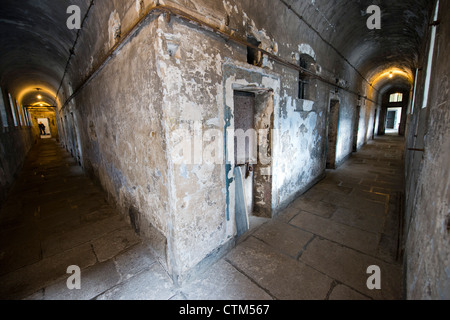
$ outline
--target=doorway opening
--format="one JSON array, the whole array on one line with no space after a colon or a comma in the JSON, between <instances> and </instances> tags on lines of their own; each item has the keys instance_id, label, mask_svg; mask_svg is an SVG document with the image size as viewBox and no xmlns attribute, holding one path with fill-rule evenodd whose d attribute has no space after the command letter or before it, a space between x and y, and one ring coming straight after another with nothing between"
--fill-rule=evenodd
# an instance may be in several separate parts
<instances>
[{"instance_id":1,"label":"doorway opening","mask_svg":"<svg viewBox=\"0 0 450 320\"><path fill-rule=\"evenodd\" d=\"M402 113L402 108L398 107L399 108L389 108L387 109L386 122L385 126L386 128L385 133L387 134L391 134L398 135L401 121Z\"/></svg>"},{"instance_id":2,"label":"doorway opening","mask_svg":"<svg viewBox=\"0 0 450 320\"><path fill-rule=\"evenodd\" d=\"M59 134L56 121L56 112L55 107L34 107L30 106L26 108L30 117L32 124L33 135L39 139L55 139L58 143L59 139Z\"/></svg>"},{"instance_id":3,"label":"doorway opening","mask_svg":"<svg viewBox=\"0 0 450 320\"><path fill-rule=\"evenodd\" d=\"M43 139L51 139L52 135L51 136L50 120L47 118L38 118L38 122L40 131L40 138Z\"/></svg>"},{"instance_id":4,"label":"doorway opening","mask_svg":"<svg viewBox=\"0 0 450 320\"><path fill-rule=\"evenodd\" d=\"M272 217L272 184L271 167L272 163L271 154L271 138L274 121L273 113L274 105L273 92L269 90L257 90L248 87L247 90L234 90L234 156L235 204L234 209L237 234L238 238L251 229L260 225Z\"/></svg>"},{"instance_id":5,"label":"doorway opening","mask_svg":"<svg viewBox=\"0 0 450 320\"><path fill-rule=\"evenodd\" d=\"M340 112L340 100L331 100L328 121L328 131L327 152L327 156L326 169L336 169L336 158L338 137Z\"/></svg>"},{"instance_id":6,"label":"doorway opening","mask_svg":"<svg viewBox=\"0 0 450 320\"><path fill-rule=\"evenodd\" d=\"M257 155L255 151L256 143L254 135L255 93L240 91L234 91L235 121L235 140L234 144L235 170L236 187L235 192L235 211L237 234L238 237L245 233L250 227L250 217L253 213L254 201L254 195L253 191L254 181L254 166L256 163Z\"/></svg>"}]
</instances>

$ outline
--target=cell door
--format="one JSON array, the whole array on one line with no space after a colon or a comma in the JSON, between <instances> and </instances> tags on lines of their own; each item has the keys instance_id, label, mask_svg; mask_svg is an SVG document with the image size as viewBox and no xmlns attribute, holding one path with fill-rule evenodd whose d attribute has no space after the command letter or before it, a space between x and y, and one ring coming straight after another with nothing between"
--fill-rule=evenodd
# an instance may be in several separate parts
<instances>
[{"instance_id":1,"label":"cell door","mask_svg":"<svg viewBox=\"0 0 450 320\"><path fill-rule=\"evenodd\" d=\"M235 138L234 148L236 189L235 190L235 211L237 232L237 236L243 235L249 228L249 216L253 213L254 199L254 195L253 191L254 185L254 177L253 166L257 158L256 149L256 142L253 138L255 137L255 94L241 91L234 91L234 116Z\"/></svg>"}]
</instances>

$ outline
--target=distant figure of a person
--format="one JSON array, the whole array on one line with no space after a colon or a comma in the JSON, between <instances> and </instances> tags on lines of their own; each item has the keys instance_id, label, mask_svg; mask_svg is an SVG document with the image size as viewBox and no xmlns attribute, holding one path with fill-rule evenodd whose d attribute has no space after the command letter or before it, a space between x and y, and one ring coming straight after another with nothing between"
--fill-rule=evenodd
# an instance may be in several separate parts
<instances>
[{"instance_id":1,"label":"distant figure of a person","mask_svg":"<svg viewBox=\"0 0 450 320\"><path fill-rule=\"evenodd\" d=\"M39 123L39 127L41 135L46 135L46 133L45 129L46 129L45 125L41 122Z\"/></svg>"}]
</instances>

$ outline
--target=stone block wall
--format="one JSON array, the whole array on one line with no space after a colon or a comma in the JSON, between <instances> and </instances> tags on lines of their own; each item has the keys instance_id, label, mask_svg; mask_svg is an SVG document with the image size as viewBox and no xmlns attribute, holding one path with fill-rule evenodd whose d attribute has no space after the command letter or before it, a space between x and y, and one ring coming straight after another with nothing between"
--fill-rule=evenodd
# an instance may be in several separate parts
<instances>
[{"instance_id":1,"label":"stone block wall","mask_svg":"<svg viewBox=\"0 0 450 320\"><path fill-rule=\"evenodd\" d=\"M450 64L448 59L450 30L450 3L441 0L438 21L436 43L433 59L433 67L430 71L430 84L428 104L423 108L424 95L430 37L426 41L424 45L421 62L422 67L417 80L417 91L413 113L409 115L406 149L406 203L405 226L405 296L409 299L443 299L448 300L450 296L450 191L449 187L450 177L449 159L450 155L450 121L449 84Z\"/></svg>"}]
</instances>

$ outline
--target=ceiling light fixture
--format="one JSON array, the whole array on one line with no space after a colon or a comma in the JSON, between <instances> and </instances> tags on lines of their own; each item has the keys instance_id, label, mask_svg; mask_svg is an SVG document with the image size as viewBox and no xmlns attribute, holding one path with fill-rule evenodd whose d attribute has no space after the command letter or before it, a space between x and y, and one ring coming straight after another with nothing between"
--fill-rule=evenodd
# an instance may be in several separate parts
<instances>
[{"instance_id":1,"label":"ceiling light fixture","mask_svg":"<svg viewBox=\"0 0 450 320\"><path fill-rule=\"evenodd\" d=\"M41 90L41 88L36 88L36 89L38 92L37 98L40 100L42 99L42 97L39 93Z\"/></svg>"}]
</instances>

